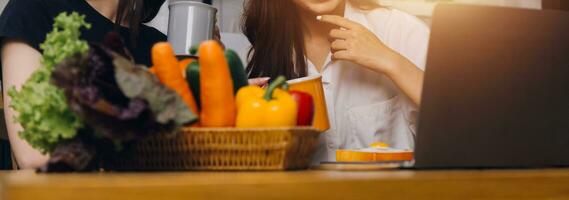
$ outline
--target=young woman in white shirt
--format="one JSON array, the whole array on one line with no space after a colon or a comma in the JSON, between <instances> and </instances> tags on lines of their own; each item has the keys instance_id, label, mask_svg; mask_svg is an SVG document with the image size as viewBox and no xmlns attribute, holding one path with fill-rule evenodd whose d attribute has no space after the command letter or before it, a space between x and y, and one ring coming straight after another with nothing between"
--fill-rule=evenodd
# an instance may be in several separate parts
<instances>
[{"instance_id":1,"label":"young woman in white shirt","mask_svg":"<svg viewBox=\"0 0 569 200\"><path fill-rule=\"evenodd\" d=\"M321 138L321 142L315 161L334 161L336 149L352 149L368 147L372 142L383 141L396 148L409 149L414 148L414 140L417 110L420 102L429 35L429 28L425 23L413 16L397 10L383 7L374 0L251 0L247 3L244 14L243 31L252 45L248 67L251 78L270 77L274 78L279 75L284 75L289 79L318 75L322 76L331 127Z\"/></svg>"}]
</instances>

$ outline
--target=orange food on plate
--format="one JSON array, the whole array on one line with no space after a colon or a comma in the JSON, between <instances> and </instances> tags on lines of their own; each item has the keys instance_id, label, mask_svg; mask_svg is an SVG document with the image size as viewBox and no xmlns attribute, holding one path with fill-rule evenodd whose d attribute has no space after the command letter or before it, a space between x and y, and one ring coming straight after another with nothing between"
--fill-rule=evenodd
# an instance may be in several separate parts
<instances>
[{"instance_id":1,"label":"orange food on plate","mask_svg":"<svg viewBox=\"0 0 569 200\"><path fill-rule=\"evenodd\" d=\"M375 148L387 148L390 146L386 143L382 142L375 142L371 144L370 147Z\"/></svg>"},{"instance_id":2,"label":"orange food on plate","mask_svg":"<svg viewBox=\"0 0 569 200\"><path fill-rule=\"evenodd\" d=\"M379 162L402 161L409 161L413 160L413 152L404 150L398 151L377 151L373 152L360 150L336 150L336 161L339 162Z\"/></svg>"}]
</instances>

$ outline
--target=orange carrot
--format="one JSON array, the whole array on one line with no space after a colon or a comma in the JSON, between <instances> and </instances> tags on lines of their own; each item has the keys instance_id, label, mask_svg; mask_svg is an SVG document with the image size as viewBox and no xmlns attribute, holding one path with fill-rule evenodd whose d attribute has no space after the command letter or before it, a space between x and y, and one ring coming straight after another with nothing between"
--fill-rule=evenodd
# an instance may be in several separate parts
<instances>
[{"instance_id":1,"label":"orange carrot","mask_svg":"<svg viewBox=\"0 0 569 200\"><path fill-rule=\"evenodd\" d=\"M195 61L195 59L187 58L189 59L184 59L180 61L179 62L179 68L184 78L185 78L186 74L186 69L191 62ZM156 69L153 65L152 67L148 68L148 71L153 74L156 75Z\"/></svg>"},{"instance_id":2,"label":"orange carrot","mask_svg":"<svg viewBox=\"0 0 569 200\"><path fill-rule=\"evenodd\" d=\"M148 71L152 74L156 75L156 69L153 65L152 67L148 68Z\"/></svg>"},{"instance_id":3,"label":"orange carrot","mask_svg":"<svg viewBox=\"0 0 569 200\"><path fill-rule=\"evenodd\" d=\"M236 114L236 108L233 87L233 83L230 72L229 67L222 48L217 41L206 41L200 45L199 49L200 77L200 89L201 107L200 122L203 127L231 127L235 126Z\"/></svg>"},{"instance_id":4,"label":"orange carrot","mask_svg":"<svg viewBox=\"0 0 569 200\"><path fill-rule=\"evenodd\" d=\"M157 76L161 83L177 92L182 98L188 106L194 113L198 114L197 105L188 84L180 72L179 63L175 55L172 47L169 43L165 42L161 42L154 45L152 49L152 59Z\"/></svg>"}]
</instances>

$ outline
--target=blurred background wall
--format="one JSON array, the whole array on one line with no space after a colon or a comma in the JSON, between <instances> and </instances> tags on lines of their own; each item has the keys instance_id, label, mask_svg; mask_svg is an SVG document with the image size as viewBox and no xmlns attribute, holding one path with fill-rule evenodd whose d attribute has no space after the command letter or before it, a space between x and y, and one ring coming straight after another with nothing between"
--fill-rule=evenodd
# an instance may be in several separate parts
<instances>
[{"instance_id":1,"label":"blurred background wall","mask_svg":"<svg viewBox=\"0 0 569 200\"><path fill-rule=\"evenodd\" d=\"M500 6L519 7L523 8L538 9L542 9L542 0L378 0L381 4L405 11L415 15L429 22L431 15L436 3L443 2L489 5ZM222 32L227 33L240 33L239 25L240 27L241 14L243 10L243 5L245 0L212 0L212 4L219 10L218 23ZM164 4L162 11L156 19L149 24L166 33L168 19L167 18L167 6ZM569 0L560 0L564 2Z\"/></svg>"}]
</instances>

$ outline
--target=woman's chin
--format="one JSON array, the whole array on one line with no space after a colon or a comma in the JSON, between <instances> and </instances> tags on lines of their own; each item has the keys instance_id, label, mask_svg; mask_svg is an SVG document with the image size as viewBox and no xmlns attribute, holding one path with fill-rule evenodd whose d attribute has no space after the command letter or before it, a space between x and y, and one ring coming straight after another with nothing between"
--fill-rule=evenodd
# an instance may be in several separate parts
<instances>
[{"instance_id":1,"label":"woman's chin","mask_svg":"<svg viewBox=\"0 0 569 200\"><path fill-rule=\"evenodd\" d=\"M342 7L341 5L345 2L342 0L295 0L295 3L299 6L315 15L319 15L334 14Z\"/></svg>"}]
</instances>

